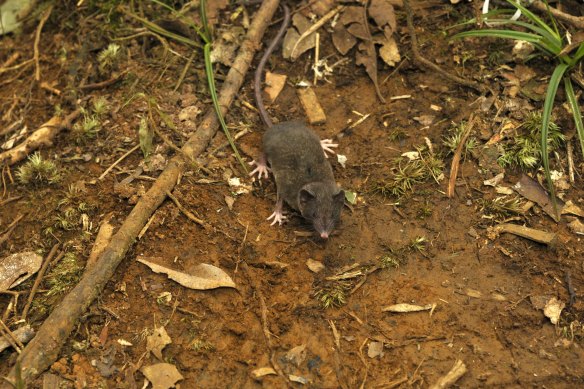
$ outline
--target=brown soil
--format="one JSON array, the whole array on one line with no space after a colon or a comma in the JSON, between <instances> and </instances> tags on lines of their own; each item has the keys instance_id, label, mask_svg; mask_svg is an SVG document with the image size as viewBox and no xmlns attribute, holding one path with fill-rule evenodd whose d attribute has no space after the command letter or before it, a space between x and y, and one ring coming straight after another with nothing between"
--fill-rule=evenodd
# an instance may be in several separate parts
<instances>
[{"instance_id":1,"label":"brown soil","mask_svg":"<svg viewBox=\"0 0 584 389\"><path fill-rule=\"evenodd\" d=\"M227 183L229 173L250 184L228 148L201 159L210 173L189 170L173 193L183 205L213 226L208 232L190 221L168 200L157 211L147 231L128 254L101 296L79 323L50 372L66 379L70 387L140 387L144 379L140 368L160 361L146 351L145 333L163 325L173 341L163 351L164 361L174 364L184 377L181 388L218 388L287 387L283 378L274 374L255 380L251 372L270 365L271 351L282 372L305 378L311 388L427 387L443 376L461 359L469 371L456 383L461 387L576 387L584 383L581 319L584 309L579 293L584 284L581 238L569 231L566 218L557 224L537 207L511 221L558 234L558 244L552 248L512 235L491 236L488 229L502 219L485 218L480 201L497 197L495 190L482 184L497 173L468 154L461 164L454 199L445 197L447 181L427 180L400 198L382 196L373 189L390 177L395 158L430 140L445 163L447 179L451 158L442 142L452 122L459 123L475 111L476 92L448 82L442 76L420 69L407 59L396 72L379 62L380 89L387 102L381 104L363 68L351 61L314 89L328 117L325 125L313 127L322 138L337 138L340 152L349 159L344 169L332 158L337 182L358 194L358 204L345 208L341 226L327 242L295 233L311 230L297 215L280 228L266 222L276 200L273 181L253 186L252 193L237 195ZM96 138L76 144L72 132L62 132L52 147L43 147L42 156L56 161L64 178L56 185L35 187L10 181L5 173L5 197L23 197L0 208L0 232L21 213L25 215L0 251L1 256L28 250L47 252L58 241L84 265L103 216L113 212L112 224L119 226L131 209L133 200L113 188L142 162L140 150L133 153L101 181L97 179L106 168L137 143L137 129L148 108L137 92L153 97L178 128L177 132L163 126L162 131L176 144L182 144L194 129L177 114L187 106L211 109L199 53L177 93L172 91L191 51L170 40L170 47L185 58L166 53L158 40L139 38L120 42L126 51L120 70L130 70L124 81L94 92L73 92L78 85L106 80L96 69L96 54L110 42L103 36L91 35L105 20L92 20L93 7L70 11L56 8L43 31L40 48L42 79L65 93L58 97L33 82L33 66L18 76L17 70L1 75L0 112L16 107L1 123L3 129L19 118L32 130L50 118L57 104L70 113L77 98L105 96L111 107ZM481 144L501 127L494 117L518 118L522 114L503 108L508 97L500 69L486 62L493 50L511 51L506 42L446 41L440 31L472 14L472 5L437 3L430 7L416 7L416 23L423 54L454 74L486 79L488 86L501 92L491 110L480 114ZM136 256L156 257L158 263L186 273L200 263L212 264L228 272L238 289L189 290L135 261ZM248 161L258 151L263 130L257 113L248 106L253 103L252 74L226 118L235 133L246 125L253 131L237 142ZM346 304L324 310L317 297L334 283L327 279L354 264L378 266L381 258L396 252L400 263L347 281ZM71 230L55 227L55 217L63 212L62 201L70 184L85 187L75 201L88 203L89 234L76 222ZM556 326L533 304L533 296L553 296L568 304L567 274L577 295L574 304L566 306ZM287 85L269 113L280 121L304 117L293 86ZM19 35L2 37L0 63L17 51L23 59L32 57L33 25ZM294 80L312 76L306 53L292 66L275 53L270 69ZM38 327L60 297L45 297L49 285L43 282L29 317L33 327ZM399 303L436 306L433 312L385 313L382 308ZM10 295L0 295L0 307L6 323L14 329L27 295L19 299L16 316L7 310ZM404 13L398 8L399 45L402 56L410 56ZM259 291L265 299L273 350L269 350L262 327ZM0 374L5 375L14 362L13 349L0 353ZM568 192L565 197L582 206L581 176ZM551 73L551 66L543 61L529 63L541 79ZM327 33L323 31L321 56L336 55ZM131 195L141 193L152 181L139 179L130 184ZM503 185L512 186L522 172L508 169ZM313 273L306 264L310 258L326 265L321 273ZM175 153L155 137L159 152L166 160ZM305 344L305 354L290 361L288 351ZM359 119L355 112L372 115L350 131L347 124ZM405 249L419 236L426 239L422 250ZM414 119L423 115L437 116L429 127ZM565 111L558 111L558 122L569 125L571 119ZM383 342L382 355L370 357L376 342ZM211 150L226 141L221 133L212 141ZM232 5L220 14L220 21L228 23ZM32 287L32 280L16 288L25 293ZM173 296L168 304L158 297L166 291ZM226 196L236 198L231 210L226 204ZM454 59L467 55L469 59L461 66ZM581 173L581 158L576 152L576 164ZM267 34L272 37L277 27L272 25ZM160 172L144 172L154 179ZM395 130L406 135L395 140ZM41 378L29 386L41 387ZM340 336L336 345L333 326ZM121 338L133 346L121 346ZM221 75L227 68L216 66Z\"/></svg>"}]
</instances>

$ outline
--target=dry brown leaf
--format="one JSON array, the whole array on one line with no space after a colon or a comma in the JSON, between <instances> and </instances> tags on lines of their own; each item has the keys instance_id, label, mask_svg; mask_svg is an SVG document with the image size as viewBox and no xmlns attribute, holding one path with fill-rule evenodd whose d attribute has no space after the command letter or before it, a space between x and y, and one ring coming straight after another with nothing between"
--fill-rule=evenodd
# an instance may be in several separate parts
<instances>
[{"instance_id":1,"label":"dry brown leaf","mask_svg":"<svg viewBox=\"0 0 584 389\"><path fill-rule=\"evenodd\" d=\"M397 63L401 61L401 56L399 52L398 46L393 37L385 40L379 50L379 54L382 60L388 65L394 67Z\"/></svg>"},{"instance_id":2,"label":"dry brown leaf","mask_svg":"<svg viewBox=\"0 0 584 389\"><path fill-rule=\"evenodd\" d=\"M345 8L339 20L340 23L346 26L346 25L357 22L360 23L362 22L363 9L359 6L350 6Z\"/></svg>"},{"instance_id":3,"label":"dry brown leaf","mask_svg":"<svg viewBox=\"0 0 584 389\"><path fill-rule=\"evenodd\" d=\"M146 349L152 353L156 357L160 360L163 360L162 351L167 345L172 343L171 339L163 326L154 330L152 334L147 337L147 342Z\"/></svg>"},{"instance_id":4,"label":"dry brown leaf","mask_svg":"<svg viewBox=\"0 0 584 389\"><path fill-rule=\"evenodd\" d=\"M378 27L383 28L386 24L390 27L392 33L396 31L396 21L395 12L393 7L391 3L387 0L372 0L369 6L368 10L370 17L374 20Z\"/></svg>"},{"instance_id":5,"label":"dry brown leaf","mask_svg":"<svg viewBox=\"0 0 584 389\"><path fill-rule=\"evenodd\" d=\"M306 264L310 271L314 272L312 273L317 273L325 269L325 267L323 263L319 261L317 261L311 258L309 258L306 263Z\"/></svg>"},{"instance_id":6,"label":"dry brown leaf","mask_svg":"<svg viewBox=\"0 0 584 389\"><path fill-rule=\"evenodd\" d=\"M356 64L364 66L366 71L370 78L372 80L378 96L381 101L385 102L384 98L383 98L379 89L377 73L377 61L375 49L374 44L370 41L365 41L360 43L358 47L358 51L356 54Z\"/></svg>"},{"instance_id":7,"label":"dry brown leaf","mask_svg":"<svg viewBox=\"0 0 584 389\"><path fill-rule=\"evenodd\" d=\"M335 0L318 0L314 2L312 2L310 7L313 12L319 16L319 17L324 15L329 11L330 11L335 4Z\"/></svg>"},{"instance_id":8,"label":"dry brown leaf","mask_svg":"<svg viewBox=\"0 0 584 389\"><path fill-rule=\"evenodd\" d=\"M341 23L337 23L334 29L332 36L332 40L335 47L338 50L340 54L344 55L357 43L357 39L351 34L347 30Z\"/></svg>"},{"instance_id":9,"label":"dry brown leaf","mask_svg":"<svg viewBox=\"0 0 584 389\"><path fill-rule=\"evenodd\" d=\"M141 370L144 375L152 384L152 389L168 389L174 387L178 381L185 379L180 373L177 368L173 365L168 363L161 363L157 364L143 367Z\"/></svg>"},{"instance_id":10,"label":"dry brown leaf","mask_svg":"<svg viewBox=\"0 0 584 389\"><path fill-rule=\"evenodd\" d=\"M0 290L7 290L20 284L38 271L42 264L43 258L34 252L19 252L0 259Z\"/></svg>"},{"instance_id":11,"label":"dry brown leaf","mask_svg":"<svg viewBox=\"0 0 584 389\"><path fill-rule=\"evenodd\" d=\"M567 224L572 232L578 235L584 235L584 225L580 220L576 219Z\"/></svg>"},{"instance_id":12,"label":"dry brown leaf","mask_svg":"<svg viewBox=\"0 0 584 389\"><path fill-rule=\"evenodd\" d=\"M220 11L226 8L229 3L229 0L215 0L211 1L208 1L206 10L207 18L210 24L213 25L216 23L218 15Z\"/></svg>"},{"instance_id":13,"label":"dry brown leaf","mask_svg":"<svg viewBox=\"0 0 584 389\"><path fill-rule=\"evenodd\" d=\"M264 367L253 370L251 373L254 379L258 379L267 375L277 375L276 371L273 368L269 367Z\"/></svg>"},{"instance_id":14,"label":"dry brown leaf","mask_svg":"<svg viewBox=\"0 0 584 389\"><path fill-rule=\"evenodd\" d=\"M283 361L287 362L299 367L306 358L307 353L306 348L306 344L302 344L291 349L282 357Z\"/></svg>"},{"instance_id":15,"label":"dry brown leaf","mask_svg":"<svg viewBox=\"0 0 584 389\"><path fill-rule=\"evenodd\" d=\"M229 276L222 270L212 265L206 264L200 264L196 266L190 274L170 269L165 267L138 257L137 261L149 266L153 272L166 274L171 279L175 281L181 285L191 289L200 290L204 290L213 289L221 287L227 287L236 288L235 284Z\"/></svg>"},{"instance_id":16,"label":"dry brown leaf","mask_svg":"<svg viewBox=\"0 0 584 389\"><path fill-rule=\"evenodd\" d=\"M565 306L565 304L553 296L546 304L543 310L545 316L549 318L551 323L555 325L558 323L561 313Z\"/></svg>"},{"instance_id":17,"label":"dry brown leaf","mask_svg":"<svg viewBox=\"0 0 584 389\"><path fill-rule=\"evenodd\" d=\"M557 222L560 221L554 210L552 200L538 182L526 175L523 175L519 181L513 186L514 190L527 199L536 203L553 219ZM564 205L563 201L557 199L558 212L561 211Z\"/></svg>"},{"instance_id":18,"label":"dry brown leaf","mask_svg":"<svg viewBox=\"0 0 584 389\"><path fill-rule=\"evenodd\" d=\"M368 345L368 357L370 358L383 357L384 353L383 351L384 347L384 346L383 342L370 342Z\"/></svg>"},{"instance_id":19,"label":"dry brown leaf","mask_svg":"<svg viewBox=\"0 0 584 389\"><path fill-rule=\"evenodd\" d=\"M417 312L421 311L430 310L434 307L431 303L423 306L415 305L404 303L399 303L401 304L396 304L382 308L382 312L404 313L413 312Z\"/></svg>"},{"instance_id":20,"label":"dry brown leaf","mask_svg":"<svg viewBox=\"0 0 584 389\"><path fill-rule=\"evenodd\" d=\"M348 32L355 37L364 40L368 40L369 38L368 32L365 26L361 23L352 23L347 29Z\"/></svg>"},{"instance_id":21,"label":"dry brown leaf","mask_svg":"<svg viewBox=\"0 0 584 389\"><path fill-rule=\"evenodd\" d=\"M316 37L315 32L309 35L297 44L298 41L301 35L312 26L309 20L297 12L292 18L292 23L294 27L289 28L285 36L282 50L282 54L285 59L296 60L300 55L316 46ZM291 54L295 47L294 55L292 58Z\"/></svg>"}]
</instances>

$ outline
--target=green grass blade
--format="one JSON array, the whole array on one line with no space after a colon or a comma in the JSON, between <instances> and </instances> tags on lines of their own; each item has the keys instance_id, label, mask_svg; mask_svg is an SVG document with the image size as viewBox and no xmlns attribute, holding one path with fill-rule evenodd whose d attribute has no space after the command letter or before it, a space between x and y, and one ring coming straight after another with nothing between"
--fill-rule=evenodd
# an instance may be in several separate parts
<instances>
[{"instance_id":1,"label":"green grass blade","mask_svg":"<svg viewBox=\"0 0 584 389\"><path fill-rule=\"evenodd\" d=\"M561 38L558 33L540 18L535 14L525 7L518 3L512 0L507 0L511 5L520 10L521 10L522 14L535 24L539 25L542 28L548 31L552 35L556 37L558 41L558 45L562 46L561 45Z\"/></svg>"},{"instance_id":2,"label":"green grass blade","mask_svg":"<svg viewBox=\"0 0 584 389\"><path fill-rule=\"evenodd\" d=\"M576 52L572 58L573 64L574 65L580 61L584 56L584 42L580 44Z\"/></svg>"},{"instance_id":3,"label":"green grass blade","mask_svg":"<svg viewBox=\"0 0 584 389\"><path fill-rule=\"evenodd\" d=\"M203 41L207 42L206 37L199 27L190 21L190 19L185 17L184 15L177 11L169 5L166 4L161 1L157 0L149 0L151 1L156 4L157 4L162 7L167 9L176 17L180 19L195 30L196 32Z\"/></svg>"},{"instance_id":4,"label":"green grass blade","mask_svg":"<svg viewBox=\"0 0 584 389\"><path fill-rule=\"evenodd\" d=\"M211 50L211 44L207 43L204 47L205 70L211 97L218 119L229 143L234 152L237 159L243 168L244 172L248 172L247 166L242 159L226 124L220 107L215 85L215 80L214 80L212 64L210 56Z\"/></svg>"},{"instance_id":5,"label":"green grass blade","mask_svg":"<svg viewBox=\"0 0 584 389\"><path fill-rule=\"evenodd\" d=\"M127 13L127 15L140 21L144 26L150 30L155 33L177 41L184 44L192 47L201 48L200 43L178 34L173 33L146 19L140 17L134 14Z\"/></svg>"},{"instance_id":6,"label":"green grass blade","mask_svg":"<svg viewBox=\"0 0 584 389\"><path fill-rule=\"evenodd\" d=\"M211 36L207 21L206 10L206 0L201 0L201 18L203 22L203 27L209 41L204 46L204 55L205 71L211 97L216 114L227 139L236 156L237 159L243 168L244 172L248 172L247 166L242 159L226 124L219 103L219 101L216 90L214 75L211 58Z\"/></svg>"},{"instance_id":7,"label":"green grass blade","mask_svg":"<svg viewBox=\"0 0 584 389\"><path fill-rule=\"evenodd\" d=\"M484 14L482 14L481 21L483 21L491 23L493 19L492 18L496 16L505 15L511 16L515 12L510 9L496 9ZM472 18L468 20L461 23L456 24L446 28L445 30L448 31L448 30L466 26L471 25L477 25L477 18ZM509 21L508 17L507 19L495 19L502 21Z\"/></svg>"},{"instance_id":8,"label":"green grass blade","mask_svg":"<svg viewBox=\"0 0 584 389\"><path fill-rule=\"evenodd\" d=\"M509 39L521 40L533 43L540 44L542 39L542 37L538 35L530 33L521 32L510 30L494 30L491 29L487 30L474 30L462 32L455 35L451 38L480 37L489 37Z\"/></svg>"},{"instance_id":9,"label":"green grass blade","mask_svg":"<svg viewBox=\"0 0 584 389\"><path fill-rule=\"evenodd\" d=\"M557 199L556 201L555 191L551 177L549 161L548 140L549 127L553 105L559 84L564 74L568 68L567 64L562 63L556 67L550 79L547 90L542 115L541 142L542 159L544 167L544 171L554 207L555 212L558 218Z\"/></svg>"},{"instance_id":10,"label":"green grass blade","mask_svg":"<svg viewBox=\"0 0 584 389\"><path fill-rule=\"evenodd\" d=\"M200 8L201 19L203 27L203 33L204 39L206 43L210 43L212 40L212 36L208 23L208 21L206 13L206 0L201 0L200 3L201 10Z\"/></svg>"},{"instance_id":11,"label":"green grass blade","mask_svg":"<svg viewBox=\"0 0 584 389\"><path fill-rule=\"evenodd\" d=\"M572 111L573 116L575 125L577 132L583 156L584 156L584 125L582 119L582 113L580 110L577 98L576 98L571 80L569 76L565 76L564 79L565 90L566 92L566 97Z\"/></svg>"},{"instance_id":12,"label":"green grass blade","mask_svg":"<svg viewBox=\"0 0 584 389\"><path fill-rule=\"evenodd\" d=\"M546 50L554 55L558 55L562 48L561 46L562 42L557 40L557 37L552 34L550 34L548 30L540 27L534 24L521 21L515 21L507 19L493 19L489 20L489 25L495 25L499 26L506 25L512 25L524 28L529 30L538 35L540 35L545 46L549 46Z\"/></svg>"}]
</instances>

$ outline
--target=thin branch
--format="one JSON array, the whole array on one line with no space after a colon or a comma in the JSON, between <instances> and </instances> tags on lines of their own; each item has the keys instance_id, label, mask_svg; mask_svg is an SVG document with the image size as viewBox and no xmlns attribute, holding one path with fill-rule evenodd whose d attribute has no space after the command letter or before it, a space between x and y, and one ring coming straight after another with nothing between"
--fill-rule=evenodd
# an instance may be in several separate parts
<instances>
[{"instance_id":1,"label":"thin branch","mask_svg":"<svg viewBox=\"0 0 584 389\"><path fill-rule=\"evenodd\" d=\"M51 4L46 10L41 19L38 26L35 34L34 49L34 54L33 58L35 63L35 81L39 82L41 78L39 56L40 58L39 49L39 45L41 33L44 25L50 16L53 9L53 4Z\"/></svg>"}]
</instances>

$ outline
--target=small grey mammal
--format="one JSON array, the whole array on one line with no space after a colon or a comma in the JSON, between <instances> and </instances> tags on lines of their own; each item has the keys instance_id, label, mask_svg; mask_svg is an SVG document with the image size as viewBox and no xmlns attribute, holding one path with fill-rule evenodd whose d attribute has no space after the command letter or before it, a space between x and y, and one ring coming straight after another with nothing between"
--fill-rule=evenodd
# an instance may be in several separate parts
<instances>
[{"instance_id":1,"label":"small grey mammal","mask_svg":"<svg viewBox=\"0 0 584 389\"><path fill-rule=\"evenodd\" d=\"M255 95L260 115L267 128L263 136L263 153L254 161L249 164L257 166L250 174L268 178L268 170L274 174L277 190L277 200L275 210L267 220L273 219L272 226L276 223L282 224L286 217L281 213L284 201L292 208L299 211L304 218L311 223L321 238L327 239L339 221L345 197L344 191L337 186L330 163L328 162L326 152L334 153L332 148L338 146L329 139L321 141L315 132L299 121L291 121L273 125L265 108L261 94L261 77L267 60L283 35L289 23L290 15L288 7L284 6L285 16L280 30L263 55L257 68L254 81Z\"/></svg>"}]
</instances>

